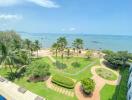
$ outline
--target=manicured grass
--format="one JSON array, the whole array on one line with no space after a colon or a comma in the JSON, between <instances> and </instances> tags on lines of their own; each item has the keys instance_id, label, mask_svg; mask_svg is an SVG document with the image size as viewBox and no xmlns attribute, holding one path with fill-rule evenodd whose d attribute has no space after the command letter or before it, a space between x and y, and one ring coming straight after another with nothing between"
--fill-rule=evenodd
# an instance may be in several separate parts
<instances>
[{"instance_id":1,"label":"manicured grass","mask_svg":"<svg viewBox=\"0 0 132 100\"><path fill-rule=\"evenodd\" d=\"M114 92L115 93L116 86L112 85L110 85L106 84L102 89L100 92L100 94L101 100L115 100L117 99L112 99L113 97ZM119 99L122 100L123 100L123 99ZM126 99L124 99L124 100L125 100Z\"/></svg>"},{"instance_id":2,"label":"manicured grass","mask_svg":"<svg viewBox=\"0 0 132 100\"><path fill-rule=\"evenodd\" d=\"M48 88L47 87L45 83L46 82L39 82L35 83L31 82L30 83L26 81L26 78L22 78L19 80L15 80L15 83L19 84L19 85L24 87L33 92L41 96L46 98L48 100L77 100L76 97L70 97L59 93L52 90Z\"/></svg>"},{"instance_id":3,"label":"manicured grass","mask_svg":"<svg viewBox=\"0 0 132 100\"><path fill-rule=\"evenodd\" d=\"M126 100L127 92L128 91L127 84L129 76L129 67L125 67L127 68L122 68L120 69L120 73L122 77L121 81L119 86L116 87L116 89L115 93L113 97L113 100Z\"/></svg>"},{"instance_id":4,"label":"manicured grass","mask_svg":"<svg viewBox=\"0 0 132 100\"><path fill-rule=\"evenodd\" d=\"M73 58L75 62L76 60L76 58L75 57L68 59L68 62L66 58L64 58L63 63L67 63L67 64L68 67L65 69L58 69L54 63L53 65L53 63L48 57L44 57L46 58L42 58L46 60L45 61L49 63L51 67L50 70L51 74L54 75L60 75L72 78L78 81L79 81L85 78L91 78L92 76L91 71L91 67L97 64L99 64L99 59L92 59L87 61L87 59L81 58L80 58L79 57L77 61L82 63L82 62L86 64L82 64L81 67L77 68L73 68L75 69L74 73L68 73L71 72L71 67L74 67L72 66L69 67L68 64L69 66L70 65L72 61ZM61 61L61 60L59 57L58 59ZM79 60L80 59L80 61Z\"/></svg>"},{"instance_id":5,"label":"manicured grass","mask_svg":"<svg viewBox=\"0 0 132 100\"><path fill-rule=\"evenodd\" d=\"M99 59L95 59L89 60L87 61L86 59L82 58L78 58L77 60L80 64L80 65L76 67L75 65L77 64L73 64L72 63L72 61L72 59L74 63L76 60L76 58L66 59L63 61L67 64L67 68L65 69L58 69L48 57L44 57L46 58L41 58L44 59L50 66L50 71L52 76L55 75L59 75L69 77L78 81L79 81L85 78L89 78L92 77L91 70L90 70L92 66L97 64L99 63ZM44 97L49 100L76 100L78 99L74 96L75 97L70 97L59 93L52 90L46 87L46 86L45 82L37 82L35 83L31 82L27 82L27 77L22 77L19 79L14 80L15 83L26 88L31 91L43 97ZM9 69L0 69L0 75L5 76L3 77L7 77L9 72L10 72ZM95 62L93 65L88 65L92 63ZM70 66L72 65L70 64L74 65L73 66ZM61 63L61 60L60 61ZM73 68L75 69L72 69Z\"/></svg>"},{"instance_id":6,"label":"manicured grass","mask_svg":"<svg viewBox=\"0 0 132 100\"><path fill-rule=\"evenodd\" d=\"M72 74L73 74L79 71L83 68L90 64L92 61L93 63L93 59L89 59L91 60L85 58L77 57L72 57L68 59L65 57L64 56L63 63L62 65L62 61L61 57L57 57L57 60L54 56L54 60L55 58L58 62L59 63L55 66L59 69L60 67L60 70L62 66L65 73L66 72Z\"/></svg>"},{"instance_id":7,"label":"manicured grass","mask_svg":"<svg viewBox=\"0 0 132 100\"><path fill-rule=\"evenodd\" d=\"M122 77L120 84L118 86L106 85L104 86L100 93L101 97L101 100L126 100L127 93L128 89L127 90L127 85L129 74L129 69L127 66L126 68L122 68L120 69L120 73Z\"/></svg>"},{"instance_id":8,"label":"manicured grass","mask_svg":"<svg viewBox=\"0 0 132 100\"><path fill-rule=\"evenodd\" d=\"M46 82L34 82L36 83L32 82L27 82L27 77L22 77L19 79L14 80L15 83L19 85L24 87L32 92L37 94L41 96L46 98L48 100L77 100L77 98L75 97L70 97L59 93L52 90L48 88L47 87L45 83ZM9 73L9 69L0 69L0 75L4 77L7 77L8 73Z\"/></svg>"},{"instance_id":9,"label":"manicured grass","mask_svg":"<svg viewBox=\"0 0 132 100\"><path fill-rule=\"evenodd\" d=\"M53 77L52 75L52 82L58 85L69 89L73 89L75 85L75 82L70 78L58 75L54 75Z\"/></svg>"},{"instance_id":10,"label":"manicured grass","mask_svg":"<svg viewBox=\"0 0 132 100\"><path fill-rule=\"evenodd\" d=\"M96 71L97 74L101 77L108 80L116 80L117 78L117 76L111 71L104 68L97 68Z\"/></svg>"}]
</instances>

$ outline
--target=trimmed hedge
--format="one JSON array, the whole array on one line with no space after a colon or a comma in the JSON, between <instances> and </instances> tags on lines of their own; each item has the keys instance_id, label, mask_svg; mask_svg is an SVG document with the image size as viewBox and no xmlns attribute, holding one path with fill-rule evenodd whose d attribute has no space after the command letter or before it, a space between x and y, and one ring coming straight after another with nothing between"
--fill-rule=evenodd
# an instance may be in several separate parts
<instances>
[{"instance_id":1,"label":"trimmed hedge","mask_svg":"<svg viewBox=\"0 0 132 100\"><path fill-rule=\"evenodd\" d=\"M51 81L54 83L58 85L69 89L73 89L75 85L75 82L71 79L67 77L56 75L53 76Z\"/></svg>"}]
</instances>

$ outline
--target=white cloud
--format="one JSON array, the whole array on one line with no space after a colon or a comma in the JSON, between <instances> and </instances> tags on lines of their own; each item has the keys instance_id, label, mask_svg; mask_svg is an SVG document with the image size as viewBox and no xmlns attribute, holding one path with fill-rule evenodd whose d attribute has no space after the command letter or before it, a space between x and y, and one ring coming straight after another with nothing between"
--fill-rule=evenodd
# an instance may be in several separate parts
<instances>
[{"instance_id":1,"label":"white cloud","mask_svg":"<svg viewBox=\"0 0 132 100\"><path fill-rule=\"evenodd\" d=\"M0 0L0 6L2 7L15 5L21 2L23 0Z\"/></svg>"},{"instance_id":2,"label":"white cloud","mask_svg":"<svg viewBox=\"0 0 132 100\"><path fill-rule=\"evenodd\" d=\"M15 15L11 14L1 14L0 16L0 20L6 21L11 20L19 20L23 18L21 15L19 15L13 14Z\"/></svg>"},{"instance_id":3,"label":"white cloud","mask_svg":"<svg viewBox=\"0 0 132 100\"><path fill-rule=\"evenodd\" d=\"M73 27L70 28L62 28L61 31L66 32L71 31L75 31L77 29Z\"/></svg>"},{"instance_id":4,"label":"white cloud","mask_svg":"<svg viewBox=\"0 0 132 100\"><path fill-rule=\"evenodd\" d=\"M72 27L68 29L70 30L68 31L75 31L77 29L73 27Z\"/></svg>"},{"instance_id":5,"label":"white cloud","mask_svg":"<svg viewBox=\"0 0 132 100\"><path fill-rule=\"evenodd\" d=\"M58 8L61 6L59 5L55 2L51 0L0 0L0 7L4 7L11 6L23 3L29 3L27 2L33 3L40 6L48 8Z\"/></svg>"},{"instance_id":6,"label":"white cloud","mask_svg":"<svg viewBox=\"0 0 132 100\"><path fill-rule=\"evenodd\" d=\"M43 7L50 8L59 8L60 6L54 2L50 0L28 0L28 1L36 4Z\"/></svg>"}]
</instances>

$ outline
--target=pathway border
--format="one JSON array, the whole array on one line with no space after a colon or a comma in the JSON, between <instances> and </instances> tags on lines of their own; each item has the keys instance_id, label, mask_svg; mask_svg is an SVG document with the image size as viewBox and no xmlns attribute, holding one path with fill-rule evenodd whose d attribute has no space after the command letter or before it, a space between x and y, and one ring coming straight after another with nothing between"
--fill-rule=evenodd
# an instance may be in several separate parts
<instances>
[{"instance_id":1,"label":"pathway border","mask_svg":"<svg viewBox=\"0 0 132 100\"><path fill-rule=\"evenodd\" d=\"M91 72L93 75L92 79L94 80L96 84L95 89L92 95L88 96L84 94L81 87L81 83L79 82L76 84L75 89L75 93L78 99L81 100L100 100L100 92L102 88L103 88L105 84L114 85L119 85L119 84L121 77L119 74L119 72L117 72L107 67L103 64L104 59L101 59L100 61L100 65L98 66L94 66L91 68ZM118 79L113 81L104 79L98 75L97 74L95 70L97 69L95 68L104 68L110 70L117 75L118 78L116 78Z\"/></svg>"}]
</instances>

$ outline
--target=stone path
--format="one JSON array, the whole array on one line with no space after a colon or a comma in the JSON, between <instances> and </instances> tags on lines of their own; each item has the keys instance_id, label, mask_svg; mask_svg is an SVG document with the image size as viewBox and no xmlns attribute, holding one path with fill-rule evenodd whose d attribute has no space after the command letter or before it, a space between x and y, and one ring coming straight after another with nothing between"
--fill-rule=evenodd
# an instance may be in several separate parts
<instances>
[{"instance_id":1,"label":"stone path","mask_svg":"<svg viewBox=\"0 0 132 100\"><path fill-rule=\"evenodd\" d=\"M47 87L59 93L72 97L74 97L74 92L64 88L58 86L52 83L51 80L52 77L50 77L46 82Z\"/></svg>"},{"instance_id":2,"label":"stone path","mask_svg":"<svg viewBox=\"0 0 132 100\"><path fill-rule=\"evenodd\" d=\"M93 75L92 79L94 80L96 84L95 89L92 95L88 96L84 94L81 87L81 83L79 82L76 84L75 89L75 93L78 99L81 100L100 100L100 91L104 86L106 84L114 85L118 85L120 81L121 77L118 72L115 71L108 68L109 67L105 67L104 63L103 65L103 59L101 59L100 62L100 66L96 66L92 67L91 71ZM95 71L96 69L97 68L105 68L109 70L110 70L117 75L118 79L114 81L112 81L106 80L97 75Z\"/></svg>"}]
</instances>

